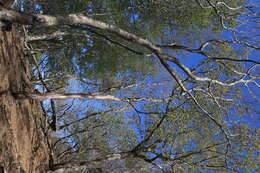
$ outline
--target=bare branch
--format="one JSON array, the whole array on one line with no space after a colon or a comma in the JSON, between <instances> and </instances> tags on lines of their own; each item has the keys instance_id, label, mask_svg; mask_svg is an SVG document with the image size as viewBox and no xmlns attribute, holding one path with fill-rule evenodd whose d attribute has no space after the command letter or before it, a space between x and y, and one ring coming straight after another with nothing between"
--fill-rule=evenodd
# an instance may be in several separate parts
<instances>
[{"instance_id":1,"label":"bare branch","mask_svg":"<svg viewBox=\"0 0 260 173\"><path fill-rule=\"evenodd\" d=\"M241 83L245 83L252 82L252 80L243 80L243 79L231 82L230 83L222 82L218 80L205 77L206 78L199 77L193 74L190 69L183 64L175 57L164 54L161 48L155 45L149 41L145 39L139 37L126 31L119 28L113 25L107 24L106 23L89 18L89 17L77 14L61 15L52 16L48 15L34 14L26 14L3 9L5 10L0 11L0 20L5 20L19 23L24 24L28 24L48 26L52 26L67 25L67 26L82 25L94 27L114 34L126 40L137 44L146 48L156 54L160 60L161 64L167 69L176 81L179 84L183 91L188 91L182 83L180 78L175 71L170 68L168 64L164 62L165 60L174 62L178 66L187 74L193 79L198 81L215 83L220 85L227 86L232 86Z\"/></svg>"},{"instance_id":2,"label":"bare branch","mask_svg":"<svg viewBox=\"0 0 260 173\"><path fill-rule=\"evenodd\" d=\"M99 95L99 93L92 93L94 94L88 93L68 93L64 94L56 93L48 92L50 93L29 93L21 92L19 93L13 93L14 96L18 99L24 99L29 98L38 100L51 99L67 99L71 98L84 99L89 99L104 100L108 100L122 102L136 101L134 102L141 101L160 102L161 102L165 101L161 99L143 98L122 98L116 97L112 95Z\"/></svg>"},{"instance_id":3,"label":"bare branch","mask_svg":"<svg viewBox=\"0 0 260 173\"><path fill-rule=\"evenodd\" d=\"M56 31L54 32L49 34L33 35L29 35L26 37L26 41L29 42L38 41L47 40L45 41L56 39L59 37L66 36L64 35L68 35L71 33L65 32Z\"/></svg>"}]
</instances>

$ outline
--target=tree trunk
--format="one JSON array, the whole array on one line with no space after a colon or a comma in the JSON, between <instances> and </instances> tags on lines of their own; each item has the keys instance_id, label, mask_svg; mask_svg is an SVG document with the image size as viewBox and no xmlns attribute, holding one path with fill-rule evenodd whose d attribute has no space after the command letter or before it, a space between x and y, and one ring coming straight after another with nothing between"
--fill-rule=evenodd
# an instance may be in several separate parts
<instances>
[{"instance_id":1,"label":"tree trunk","mask_svg":"<svg viewBox=\"0 0 260 173\"><path fill-rule=\"evenodd\" d=\"M18 173L22 172L29 173L38 173L45 172L49 169L50 163L50 148L48 144L48 140L47 135L44 134L45 123L43 114L38 101L30 99L26 99L20 100L15 98L11 93L18 92L31 91L32 89L30 82L30 77L28 61L26 59L23 55L23 41L17 34L14 28L10 32L0 31L0 173L4 172L7 173Z\"/></svg>"}]
</instances>

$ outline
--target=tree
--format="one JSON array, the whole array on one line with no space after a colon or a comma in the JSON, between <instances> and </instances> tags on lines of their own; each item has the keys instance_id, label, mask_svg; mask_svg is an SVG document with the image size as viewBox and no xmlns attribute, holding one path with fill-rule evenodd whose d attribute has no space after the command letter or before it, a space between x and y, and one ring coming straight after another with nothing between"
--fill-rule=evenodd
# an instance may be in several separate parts
<instances>
[{"instance_id":1,"label":"tree","mask_svg":"<svg viewBox=\"0 0 260 173\"><path fill-rule=\"evenodd\" d=\"M46 135L42 130L45 126L44 118L39 110L41 109L39 102L32 100L23 100L23 101L15 99L12 93L21 90L31 90L32 88L30 80L30 76L28 62L23 55L23 43L16 34L17 34L14 29L9 32L4 32L0 31L1 46L0 50L1 54L0 59L0 76L1 80L0 85L0 149L0 172L10 172L14 173L23 172L44 172L49 169L49 163L52 161L48 154L51 152Z\"/></svg>"},{"instance_id":2,"label":"tree","mask_svg":"<svg viewBox=\"0 0 260 173\"><path fill-rule=\"evenodd\" d=\"M50 145L54 153L51 157L53 161L49 167L50 171L95 171L122 172L126 170L133 172L185 172L189 171L208 172L212 170L223 172L245 172L257 171L257 167L252 158L256 157L257 137L256 127L235 120L244 119L249 114L255 115L255 104L250 102L259 100L259 96L255 94L259 87L257 69L260 63L255 54L259 49L257 34L257 14L254 2L246 2L241 0L223 1L208 0L182 1L139 0L129 1L43 1L37 0L20 6L29 13L17 12L5 9L0 11L0 20L21 24L25 34L25 44L31 63L33 82L36 86L37 92L29 90L11 90L12 95L19 101L30 100L42 100L42 108L49 125L44 130L52 141ZM252 33L244 32L246 27L251 27ZM251 96L244 96L248 92Z\"/></svg>"}]
</instances>

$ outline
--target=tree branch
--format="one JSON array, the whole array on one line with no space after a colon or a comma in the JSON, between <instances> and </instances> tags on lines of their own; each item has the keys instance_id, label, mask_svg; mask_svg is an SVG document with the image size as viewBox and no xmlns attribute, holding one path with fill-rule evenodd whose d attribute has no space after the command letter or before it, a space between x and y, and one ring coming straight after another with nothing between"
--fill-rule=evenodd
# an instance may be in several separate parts
<instances>
[{"instance_id":1,"label":"tree branch","mask_svg":"<svg viewBox=\"0 0 260 173\"><path fill-rule=\"evenodd\" d=\"M67 99L71 98L84 99L89 99L104 100L108 100L122 102L136 101L134 102L143 101L158 102L162 102L165 100L161 99L143 98L121 98L111 95L101 95L97 93L92 93L94 94L88 93L67 93L63 94L50 92L46 93L31 93L21 92L19 93L11 93L18 99L27 99L27 98L39 100L50 99Z\"/></svg>"}]
</instances>

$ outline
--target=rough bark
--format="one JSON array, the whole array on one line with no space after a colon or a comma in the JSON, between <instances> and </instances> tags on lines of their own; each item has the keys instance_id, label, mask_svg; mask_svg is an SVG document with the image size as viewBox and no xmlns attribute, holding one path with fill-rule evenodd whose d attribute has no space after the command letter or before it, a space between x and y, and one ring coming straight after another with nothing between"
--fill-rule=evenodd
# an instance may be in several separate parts
<instances>
[{"instance_id":1,"label":"rough bark","mask_svg":"<svg viewBox=\"0 0 260 173\"><path fill-rule=\"evenodd\" d=\"M20 100L15 98L12 93L15 92L31 91L30 77L29 72L28 63L26 59L23 55L23 42L17 34L14 27L11 32L0 31L0 172L4 167L5 173L18 173L22 172L29 173L37 173L46 172L49 167L50 161L50 150L48 146L47 137L43 134L44 122L44 118L41 111L39 101L31 99Z\"/></svg>"}]
</instances>

